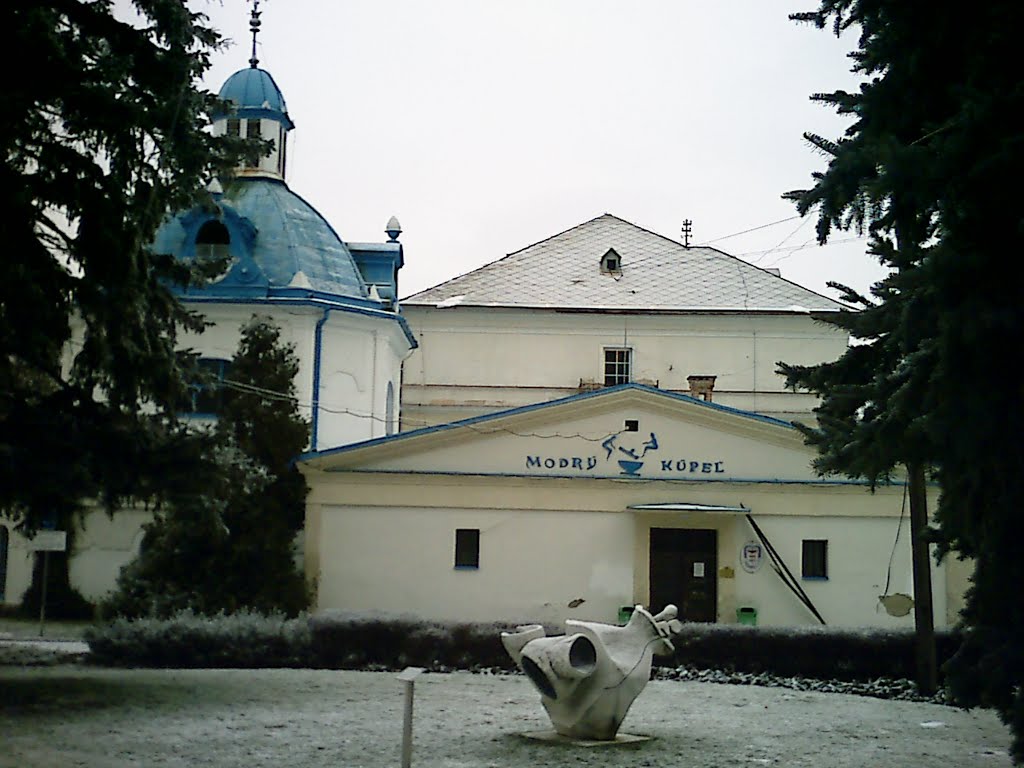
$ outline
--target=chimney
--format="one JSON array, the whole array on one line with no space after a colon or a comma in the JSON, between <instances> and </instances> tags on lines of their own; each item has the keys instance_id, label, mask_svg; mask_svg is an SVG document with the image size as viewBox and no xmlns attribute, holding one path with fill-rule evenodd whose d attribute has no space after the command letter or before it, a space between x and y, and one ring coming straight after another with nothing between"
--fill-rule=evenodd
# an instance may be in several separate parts
<instances>
[{"instance_id":1,"label":"chimney","mask_svg":"<svg viewBox=\"0 0 1024 768\"><path fill-rule=\"evenodd\" d=\"M692 375L687 377L690 389L690 396L707 402L711 402L714 385L717 377L713 375Z\"/></svg>"}]
</instances>

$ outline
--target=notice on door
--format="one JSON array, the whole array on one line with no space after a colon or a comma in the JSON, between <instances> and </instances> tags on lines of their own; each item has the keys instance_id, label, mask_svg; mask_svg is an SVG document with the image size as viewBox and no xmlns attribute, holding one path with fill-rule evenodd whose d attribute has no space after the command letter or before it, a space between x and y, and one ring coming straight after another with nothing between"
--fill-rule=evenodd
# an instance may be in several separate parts
<instances>
[{"instance_id":1,"label":"notice on door","mask_svg":"<svg viewBox=\"0 0 1024 768\"><path fill-rule=\"evenodd\" d=\"M693 576L696 578L701 578L705 577L705 562L694 562L693 567Z\"/></svg>"}]
</instances>

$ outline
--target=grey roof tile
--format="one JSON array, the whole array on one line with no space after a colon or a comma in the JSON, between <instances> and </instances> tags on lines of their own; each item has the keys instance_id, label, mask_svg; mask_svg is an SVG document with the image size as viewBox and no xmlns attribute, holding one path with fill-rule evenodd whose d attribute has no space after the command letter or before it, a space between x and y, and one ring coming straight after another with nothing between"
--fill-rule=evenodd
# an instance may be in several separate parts
<instances>
[{"instance_id":1,"label":"grey roof tile","mask_svg":"<svg viewBox=\"0 0 1024 768\"><path fill-rule=\"evenodd\" d=\"M406 298L402 303L408 306L471 306L672 311L771 311L775 312L840 311L845 305L711 247L687 247L607 213L594 219L515 252L499 260ZM612 247L621 257L621 274L601 273L601 258Z\"/></svg>"}]
</instances>

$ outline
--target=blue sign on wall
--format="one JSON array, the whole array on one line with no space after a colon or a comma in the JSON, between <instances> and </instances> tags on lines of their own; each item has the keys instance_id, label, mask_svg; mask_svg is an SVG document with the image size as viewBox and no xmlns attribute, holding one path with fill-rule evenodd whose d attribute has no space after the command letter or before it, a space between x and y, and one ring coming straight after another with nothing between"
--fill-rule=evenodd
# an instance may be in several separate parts
<instances>
[{"instance_id":1,"label":"blue sign on wall","mask_svg":"<svg viewBox=\"0 0 1024 768\"><path fill-rule=\"evenodd\" d=\"M635 440L631 443L619 433L611 435L600 444L606 455L567 456L561 455L526 455L524 467L528 470L560 470L567 473L594 473L599 468L614 471L617 466L619 475L631 478L688 475L716 475L725 473L725 462L704 457L673 458L650 461L646 459L648 454L659 450L660 446L655 433L651 432L647 439L639 443Z\"/></svg>"}]
</instances>

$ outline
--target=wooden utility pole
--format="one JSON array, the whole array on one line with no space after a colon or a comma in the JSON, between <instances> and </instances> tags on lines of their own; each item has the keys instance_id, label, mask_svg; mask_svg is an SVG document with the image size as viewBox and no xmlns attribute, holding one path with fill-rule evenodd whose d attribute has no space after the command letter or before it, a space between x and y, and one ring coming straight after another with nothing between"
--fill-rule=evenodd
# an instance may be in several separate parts
<instances>
[{"instance_id":1,"label":"wooden utility pole","mask_svg":"<svg viewBox=\"0 0 1024 768\"><path fill-rule=\"evenodd\" d=\"M916 637L916 661L918 690L923 694L930 695L937 690L937 669L929 547L926 535L928 524L927 501L925 483L925 471L922 463L907 463L911 530L912 564Z\"/></svg>"}]
</instances>

